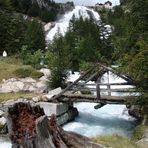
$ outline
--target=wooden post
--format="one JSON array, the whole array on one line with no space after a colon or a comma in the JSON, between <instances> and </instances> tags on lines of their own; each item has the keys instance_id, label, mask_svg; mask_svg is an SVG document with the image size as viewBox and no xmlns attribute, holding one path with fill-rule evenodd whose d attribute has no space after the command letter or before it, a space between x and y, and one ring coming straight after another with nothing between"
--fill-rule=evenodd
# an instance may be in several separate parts
<instances>
[{"instance_id":1,"label":"wooden post","mask_svg":"<svg viewBox=\"0 0 148 148\"><path fill-rule=\"evenodd\" d=\"M111 96L111 88L109 82L109 70L107 73L108 85L107 86L108 92L108 96Z\"/></svg>"},{"instance_id":2,"label":"wooden post","mask_svg":"<svg viewBox=\"0 0 148 148\"><path fill-rule=\"evenodd\" d=\"M100 76L97 80L96 85L96 90L97 100L101 99L100 98L100 83L101 79Z\"/></svg>"}]
</instances>

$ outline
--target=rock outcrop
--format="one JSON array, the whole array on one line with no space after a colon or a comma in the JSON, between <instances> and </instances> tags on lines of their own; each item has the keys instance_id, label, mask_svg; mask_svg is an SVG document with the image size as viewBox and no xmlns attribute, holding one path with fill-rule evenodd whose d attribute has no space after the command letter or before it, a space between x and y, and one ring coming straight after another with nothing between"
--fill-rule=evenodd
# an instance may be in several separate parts
<instances>
[{"instance_id":1,"label":"rock outcrop","mask_svg":"<svg viewBox=\"0 0 148 148\"><path fill-rule=\"evenodd\" d=\"M23 103L18 103L13 105L13 107L9 108L8 111L8 121L7 119L9 133L11 141L12 141L12 147L17 147L32 148L30 147L39 148L89 148L104 148L104 146L98 144L92 143L90 139L88 138L72 132L67 132L62 129L62 128L57 126L55 117L53 114L50 120L48 120L47 116L45 116L43 109L38 106L33 107L29 104Z\"/></svg>"},{"instance_id":2,"label":"rock outcrop","mask_svg":"<svg viewBox=\"0 0 148 148\"><path fill-rule=\"evenodd\" d=\"M38 80L33 79L29 77L20 79L21 78L12 78L7 80L3 80L3 81L0 85L0 93L6 93L15 92L24 91L31 92L42 93L46 91L48 87L48 79L51 74L50 70L48 69L43 68L43 69L39 70L45 75L43 76Z\"/></svg>"}]
</instances>

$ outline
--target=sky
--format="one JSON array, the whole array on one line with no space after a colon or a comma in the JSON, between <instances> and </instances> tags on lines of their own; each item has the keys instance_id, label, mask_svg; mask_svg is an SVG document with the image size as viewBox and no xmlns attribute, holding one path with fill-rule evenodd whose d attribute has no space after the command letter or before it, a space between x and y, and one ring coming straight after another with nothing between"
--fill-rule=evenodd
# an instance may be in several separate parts
<instances>
[{"instance_id":1,"label":"sky","mask_svg":"<svg viewBox=\"0 0 148 148\"><path fill-rule=\"evenodd\" d=\"M80 5L89 6L93 6L97 3L103 3L109 0L54 0L56 2L64 3L68 1L72 1L76 4L74 5ZM118 5L120 0L110 0L111 1L113 5Z\"/></svg>"}]
</instances>

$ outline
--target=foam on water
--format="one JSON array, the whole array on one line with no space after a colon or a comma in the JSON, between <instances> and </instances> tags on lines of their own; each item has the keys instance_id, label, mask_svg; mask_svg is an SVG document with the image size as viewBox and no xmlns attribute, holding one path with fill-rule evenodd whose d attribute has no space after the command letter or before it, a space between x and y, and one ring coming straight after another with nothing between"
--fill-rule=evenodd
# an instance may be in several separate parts
<instances>
[{"instance_id":1,"label":"foam on water","mask_svg":"<svg viewBox=\"0 0 148 148\"><path fill-rule=\"evenodd\" d=\"M79 111L79 115L75 120L74 122L69 123L64 126L64 129L68 131L73 131L89 137L95 136L97 135L101 135L116 134L124 136L131 136L133 129L135 126L135 119L129 116L126 111L125 109L125 105L107 105L97 110L94 109L94 105L95 107L96 103L76 103L75 106L78 110Z\"/></svg>"}]
</instances>

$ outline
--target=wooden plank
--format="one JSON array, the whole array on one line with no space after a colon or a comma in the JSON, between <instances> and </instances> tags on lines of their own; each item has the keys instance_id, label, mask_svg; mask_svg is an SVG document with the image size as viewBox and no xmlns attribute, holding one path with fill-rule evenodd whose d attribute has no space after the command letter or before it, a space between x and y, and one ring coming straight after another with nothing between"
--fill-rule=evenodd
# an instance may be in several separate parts
<instances>
[{"instance_id":1,"label":"wooden plank","mask_svg":"<svg viewBox=\"0 0 148 148\"><path fill-rule=\"evenodd\" d=\"M109 96L103 95L102 94L101 99L98 100L100 100L104 101L102 100L106 101L104 100L113 101L118 101L125 100L123 101L130 99L130 100L136 98L136 96ZM87 95L73 94L63 94L62 97L72 98L77 99L81 99L84 100L82 99L86 100L84 99L88 100L86 99L91 100L93 101L97 99L97 96L91 95Z\"/></svg>"},{"instance_id":2,"label":"wooden plank","mask_svg":"<svg viewBox=\"0 0 148 148\"><path fill-rule=\"evenodd\" d=\"M133 84L126 82L128 83L108 83L110 84L106 83L99 83L99 84L104 86L111 85L131 85ZM85 84L85 86L96 86L96 83L92 84ZM83 84L79 83L78 86L83 86Z\"/></svg>"},{"instance_id":3,"label":"wooden plank","mask_svg":"<svg viewBox=\"0 0 148 148\"><path fill-rule=\"evenodd\" d=\"M134 89L107 89L103 88L105 89L101 88L100 87L100 91L103 92L110 92L108 91L115 92L127 92L131 93L134 92L138 92ZM78 91L85 91L89 90L93 92L96 92L96 88L86 88L88 89L84 88L80 87L82 88L73 88L69 90L74 90L75 92Z\"/></svg>"}]
</instances>

